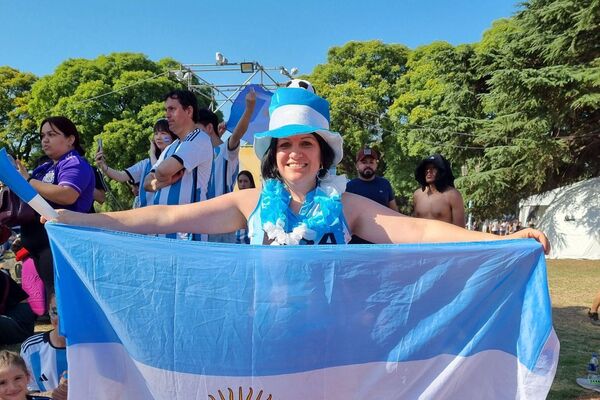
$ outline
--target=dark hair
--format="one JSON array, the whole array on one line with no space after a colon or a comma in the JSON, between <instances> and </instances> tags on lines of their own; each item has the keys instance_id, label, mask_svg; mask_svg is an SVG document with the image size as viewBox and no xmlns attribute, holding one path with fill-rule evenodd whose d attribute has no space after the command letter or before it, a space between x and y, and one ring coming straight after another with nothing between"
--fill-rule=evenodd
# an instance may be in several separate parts
<instances>
[{"instance_id":1,"label":"dark hair","mask_svg":"<svg viewBox=\"0 0 600 400\"><path fill-rule=\"evenodd\" d=\"M214 133L218 135L218 125L219 123L217 115L211 111L205 108L203 108L198 110L198 117L196 122L205 126L212 125L213 127Z\"/></svg>"},{"instance_id":2,"label":"dark hair","mask_svg":"<svg viewBox=\"0 0 600 400\"><path fill-rule=\"evenodd\" d=\"M160 118L154 125L153 129L153 133L159 132L163 132L168 133L171 137L172 141L173 141L179 138L170 130L167 119L163 118ZM160 155L162 151L156 147L155 148L155 156L157 159Z\"/></svg>"},{"instance_id":3,"label":"dark hair","mask_svg":"<svg viewBox=\"0 0 600 400\"><path fill-rule=\"evenodd\" d=\"M80 136L78 131L75 125L71 120L66 117L62 116L53 116L45 119L41 122L39 130L41 134L42 127L48 122L53 128L58 130L63 133L65 137L75 136L75 140L73 146L78 153L82 156L86 154L80 143Z\"/></svg>"},{"instance_id":4,"label":"dark hair","mask_svg":"<svg viewBox=\"0 0 600 400\"><path fill-rule=\"evenodd\" d=\"M253 176L251 172L247 170L243 170L238 173L238 179L239 177L239 176L244 175L249 179L251 186L251 188L255 188L256 187L255 182Z\"/></svg>"},{"instance_id":5,"label":"dark hair","mask_svg":"<svg viewBox=\"0 0 600 400\"><path fill-rule=\"evenodd\" d=\"M170 98L172 99L176 99L184 109L190 107L192 107L193 112L192 115L193 122L197 123L198 113L198 106L197 99L194 93L188 90L183 90L174 90L170 92L165 96L163 100L165 101Z\"/></svg>"},{"instance_id":6,"label":"dark hair","mask_svg":"<svg viewBox=\"0 0 600 400\"><path fill-rule=\"evenodd\" d=\"M0 353L0 368L4 368L12 366L18 367L22 369L25 373L25 374L29 376L28 370L24 360L18 353L5 350L1 350Z\"/></svg>"},{"instance_id":7,"label":"dark hair","mask_svg":"<svg viewBox=\"0 0 600 400\"><path fill-rule=\"evenodd\" d=\"M272 138L269 147L261 161L261 172L263 179L277 179L281 181L282 179L277 167L276 156L277 138ZM321 170L327 171L332 166L335 154L333 150L321 136L315 133L311 133L316 139L319 145L321 156ZM319 176L321 176L321 171L319 171Z\"/></svg>"},{"instance_id":8,"label":"dark hair","mask_svg":"<svg viewBox=\"0 0 600 400\"><path fill-rule=\"evenodd\" d=\"M435 166L438 172L434 183L436 188L440 192L444 192L449 187L454 187L454 182L455 178L452 171L450 162L441 155L439 154L433 154L420 162L415 171L415 178L421 186L423 192L427 185L425 178L425 169L428 164Z\"/></svg>"}]
</instances>

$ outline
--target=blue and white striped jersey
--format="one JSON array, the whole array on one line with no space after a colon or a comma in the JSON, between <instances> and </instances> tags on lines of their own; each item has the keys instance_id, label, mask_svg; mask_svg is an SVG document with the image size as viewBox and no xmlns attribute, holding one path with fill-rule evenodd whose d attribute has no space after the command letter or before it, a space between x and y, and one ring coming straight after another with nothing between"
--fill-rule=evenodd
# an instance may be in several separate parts
<instances>
[{"instance_id":1,"label":"blue and white striped jersey","mask_svg":"<svg viewBox=\"0 0 600 400\"><path fill-rule=\"evenodd\" d=\"M52 345L49 338L50 331L33 335L24 342L21 347L21 357L24 359L32 378L28 386L29 390L50 391L58 387L61 376L67 369L66 348L59 348Z\"/></svg>"},{"instance_id":2,"label":"blue and white striped jersey","mask_svg":"<svg viewBox=\"0 0 600 400\"><path fill-rule=\"evenodd\" d=\"M174 157L182 164L185 169L184 173L180 180L171 185L158 190L154 195L153 204L168 205L186 204L207 200L208 186L211 174L213 155L213 149L209 136L198 127L186 135L185 139L181 141L178 139L164 149L156 163L153 167L153 171L165 160L170 157ZM188 238L184 235L173 233L165 236L173 238Z\"/></svg>"}]
</instances>

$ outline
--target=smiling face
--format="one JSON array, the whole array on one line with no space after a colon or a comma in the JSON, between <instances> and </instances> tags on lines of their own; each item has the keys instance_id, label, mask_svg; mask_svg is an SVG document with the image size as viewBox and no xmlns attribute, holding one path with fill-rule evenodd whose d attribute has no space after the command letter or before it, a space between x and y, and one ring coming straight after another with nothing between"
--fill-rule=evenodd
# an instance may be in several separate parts
<instances>
[{"instance_id":1,"label":"smiling face","mask_svg":"<svg viewBox=\"0 0 600 400\"><path fill-rule=\"evenodd\" d=\"M44 152L51 160L56 161L60 159L65 154L73 149L73 144L75 141L75 136L65 136L65 134L57 128L47 122L42 125L40 132L41 145Z\"/></svg>"},{"instance_id":2,"label":"smiling face","mask_svg":"<svg viewBox=\"0 0 600 400\"><path fill-rule=\"evenodd\" d=\"M0 367L0 400L25 400L28 392L27 386L29 379L28 373L18 366L14 365L9 365L4 367Z\"/></svg>"},{"instance_id":3,"label":"smiling face","mask_svg":"<svg viewBox=\"0 0 600 400\"><path fill-rule=\"evenodd\" d=\"M316 177L320 168L321 162L321 153L318 141L312 134L303 134L299 135L278 139L276 149L276 156L277 168L281 176L286 184L291 187L298 186L308 190L315 186L316 182Z\"/></svg>"}]
</instances>

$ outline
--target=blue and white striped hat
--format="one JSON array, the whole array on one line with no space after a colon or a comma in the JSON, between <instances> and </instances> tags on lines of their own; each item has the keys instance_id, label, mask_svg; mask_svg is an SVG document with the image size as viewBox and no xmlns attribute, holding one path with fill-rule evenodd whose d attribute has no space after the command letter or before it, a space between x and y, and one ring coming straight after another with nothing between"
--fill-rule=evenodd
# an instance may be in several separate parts
<instances>
[{"instance_id":1,"label":"blue and white striped hat","mask_svg":"<svg viewBox=\"0 0 600 400\"><path fill-rule=\"evenodd\" d=\"M282 138L313 132L321 136L332 149L334 153L333 167L343 159L343 140L339 133L330 131L329 127L330 123L329 104L326 100L302 88L279 88L272 97L269 109L270 116L269 131L258 133L254 135L254 147L256 155L261 159L267 151L273 138Z\"/></svg>"}]
</instances>

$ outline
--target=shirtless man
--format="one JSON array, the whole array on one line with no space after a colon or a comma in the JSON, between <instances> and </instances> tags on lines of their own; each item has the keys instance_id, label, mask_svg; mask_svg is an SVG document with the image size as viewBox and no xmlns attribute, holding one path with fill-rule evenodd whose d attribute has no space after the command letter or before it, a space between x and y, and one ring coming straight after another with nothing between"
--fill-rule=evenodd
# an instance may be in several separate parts
<instances>
[{"instance_id":1,"label":"shirtless man","mask_svg":"<svg viewBox=\"0 0 600 400\"><path fill-rule=\"evenodd\" d=\"M421 184L421 189L417 189L413 195L414 208L416 217L421 218L434 219L454 224L461 227L465 228L465 215L463 199L461 195L454 187L454 178L449 163L442 155L435 154L423 160L422 160L415 170L415 179Z\"/></svg>"}]
</instances>

